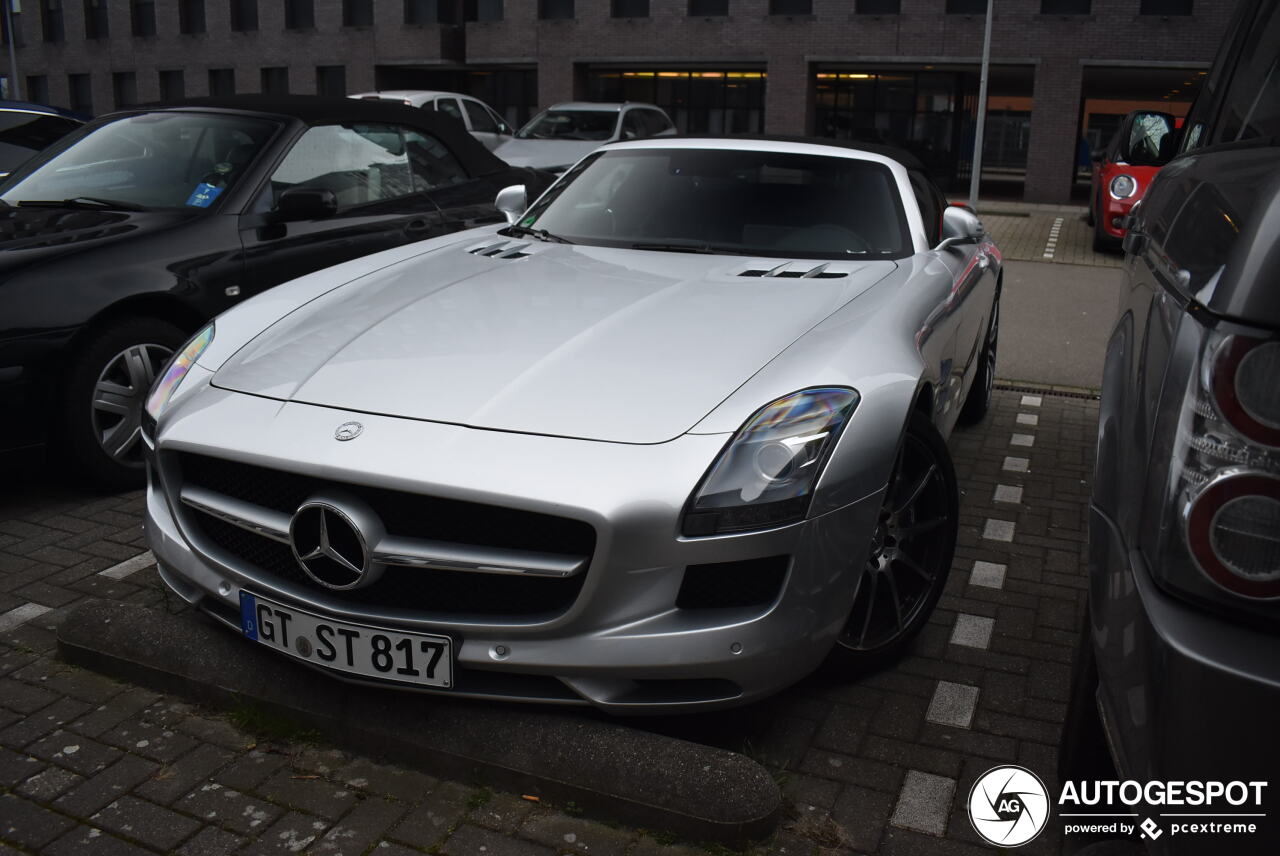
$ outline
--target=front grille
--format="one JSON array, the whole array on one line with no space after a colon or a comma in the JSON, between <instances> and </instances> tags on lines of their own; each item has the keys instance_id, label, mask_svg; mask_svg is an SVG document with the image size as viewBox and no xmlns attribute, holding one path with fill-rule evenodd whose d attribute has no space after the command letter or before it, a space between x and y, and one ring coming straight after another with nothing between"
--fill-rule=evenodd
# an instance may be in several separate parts
<instances>
[{"instance_id":1,"label":"front grille","mask_svg":"<svg viewBox=\"0 0 1280 856\"><path fill-rule=\"evenodd\" d=\"M182 482L290 515L308 498L326 489L337 489L363 500L378 514L390 535L486 546L592 556L595 544L595 529L583 522L549 515L326 480L183 452L176 456ZM319 585L301 570L289 546L188 507L183 513L209 542L272 580L305 586L346 601L381 608L407 609L422 613L517 616L549 616L565 611L575 600L586 578L584 573L566 579L387 566L377 582L365 588L338 592Z\"/></svg>"},{"instance_id":2,"label":"front grille","mask_svg":"<svg viewBox=\"0 0 1280 856\"><path fill-rule=\"evenodd\" d=\"M750 560L692 565L687 566L677 600L677 607L683 609L736 608L768 605L776 600L784 582L790 561L790 556L783 555Z\"/></svg>"}]
</instances>

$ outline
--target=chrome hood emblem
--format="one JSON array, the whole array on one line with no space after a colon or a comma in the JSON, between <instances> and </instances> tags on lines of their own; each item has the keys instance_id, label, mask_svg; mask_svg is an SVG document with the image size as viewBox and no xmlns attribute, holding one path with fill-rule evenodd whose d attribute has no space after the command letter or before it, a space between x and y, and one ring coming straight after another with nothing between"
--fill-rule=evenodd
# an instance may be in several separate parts
<instances>
[{"instance_id":1,"label":"chrome hood emblem","mask_svg":"<svg viewBox=\"0 0 1280 856\"><path fill-rule=\"evenodd\" d=\"M363 424L357 421L350 421L340 425L335 429L334 436L337 441L347 441L357 438L363 431Z\"/></svg>"},{"instance_id":2,"label":"chrome hood emblem","mask_svg":"<svg viewBox=\"0 0 1280 856\"><path fill-rule=\"evenodd\" d=\"M321 500L310 500L298 508L290 522L289 533L290 545L296 560L308 577L327 588L339 590L353 589L371 584L379 574L380 568L373 565L367 537L355 520L358 514L351 514L334 504Z\"/></svg>"}]
</instances>

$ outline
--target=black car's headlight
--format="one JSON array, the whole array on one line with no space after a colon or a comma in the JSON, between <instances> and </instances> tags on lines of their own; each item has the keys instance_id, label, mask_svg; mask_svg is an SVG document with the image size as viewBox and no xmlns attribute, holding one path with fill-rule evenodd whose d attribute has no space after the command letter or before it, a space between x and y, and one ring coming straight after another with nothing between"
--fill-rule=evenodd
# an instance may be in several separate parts
<instances>
[{"instance_id":1,"label":"black car's headlight","mask_svg":"<svg viewBox=\"0 0 1280 856\"><path fill-rule=\"evenodd\" d=\"M150 391L145 406L145 416L149 418L154 425L192 366L213 340L215 331L214 323L210 323L191 338L172 358Z\"/></svg>"},{"instance_id":2,"label":"black car's headlight","mask_svg":"<svg viewBox=\"0 0 1280 856\"><path fill-rule=\"evenodd\" d=\"M803 390L771 402L751 417L723 450L693 494L684 514L681 530L685 536L701 536L777 527L805 518L814 487L842 429L860 400L858 392L850 388L830 387Z\"/></svg>"}]
</instances>

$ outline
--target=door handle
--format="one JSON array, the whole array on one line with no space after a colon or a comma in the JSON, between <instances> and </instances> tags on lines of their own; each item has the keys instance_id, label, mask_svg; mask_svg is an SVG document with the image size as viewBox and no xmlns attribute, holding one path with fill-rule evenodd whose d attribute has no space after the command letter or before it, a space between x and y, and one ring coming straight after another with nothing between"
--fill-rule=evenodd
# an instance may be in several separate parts
<instances>
[{"instance_id":1,"label":"door handle","mask_svg":"<svg viewBox=\"0 0 1280 856\"><path fill-rule=\"evenodd\" d=\"M421 232L429 230L432 224L430 220L425 218L420 218L408 222L404 228L404 232L409 233Z\"/></svg>"}]
</instances>

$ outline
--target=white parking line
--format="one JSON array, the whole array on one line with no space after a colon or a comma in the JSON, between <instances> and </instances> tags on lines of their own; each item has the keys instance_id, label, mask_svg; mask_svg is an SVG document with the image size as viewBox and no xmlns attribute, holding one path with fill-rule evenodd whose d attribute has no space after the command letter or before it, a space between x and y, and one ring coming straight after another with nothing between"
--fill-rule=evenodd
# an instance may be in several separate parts
<instances>
[{"instance_id":1,"label":"white parking line","mask_svg":"<svg viewBox=\"0 0 1280 856\"><path fill-rule=\"evenodd\" d=\"M982 536L985 539L1006 542L1012 542L1015 530L1015 523L1011 521L1000 520L996 519L987 519L984 528Z\"/></svg>"},{"instance_id":2,"label":"white parking line","mask_svg":"<svg viewBox=\"0 0 1280 856\"><path fill-rule=\"evenodd\" d=\"M33 619L51 611L50 607L34 603L27 603L23 605L10 610L0 616L0 633L13 630Z\"/></svg>"},{"instance_id":3,"label":"white parking line","mask_svg":"<svg viewBox=\"0 0 1280 856\"><path fill-rule=\"evenodd\" d=\"M956 780L915 770L908 770L890 823L895 826L941 837L945 834L952 801L956 787Z\"/></svg>"},{"instance_id":4,"label":"white parking line","mask_svg":"<svg viewBox=\"0 0 1280 856\"><path fill-rule=\"evenodd\" d=\"M1015 433L1011 435L1010 445L1024 447L1032 447L1034 444L1034 435L1022 433Z\"/></svg>"},{"instance_id":5,"label":"white parking line","mask_svg":"<svg viewBox=\"0 0 1280 856\"><path fill-rule=\"evenodd\" d=\"M1014 504L1020 504L1023 490L1022 486L1014 486L998 484L995 489L992 501Z\"/></svg>"},{"instance_id":6,"label":"white parking line","mask_svg":"<svg viewBox=\"0 0 1280 856\"><path fill-rule=\"evenodd\" d=\"M1020 402L1021 406L1036 407L1040 407L1042 403L1042 397L1038 395L1023 395Z\"/></svg>"},{"instance_id":7,"label":"white parking line","mask_svg":"<svg viewBox=\"0 0 1280 856\"><path fill-rule=\"evenodd\" d=\"M950 640L951 644L967 647L985 649L989 648L991 636L994 628L994 618L984 617L961 613L957 617Z\"/></svg>"},{"instance_id":8,"label":"white parking line","mask_svg":"<svg viewBox=\"0 0 1280 856\"><path fill-rule=\"evenodd\" d=\"M1007 568L1006 565L978 560L974 564L969 581L971 585L1002 590Z\"/></svg>"},{"instance_id":9,"label":"white parking line","mask_svg":"<svg viewBox=\"0 0 1280 856\"><path fill-rule=\"evenodd\" d=\"M970 728L975 712L979 694L979 687L939 680L926 714L926 720L932 723L962 728Z\"/></svg>"},{"instance_id":10,"label":"white parking line","mask_svg":"<svg viewBox=\"0 0 1280 856\"><path fill-rule=\"evenodd\" d=\"M117 580L121 580L140 570L155 564L155 557L149 550L97 573L102 576Z\"/></svg>"},{"instance_id":11,"label":"white parking line","mask_svg":"<svg viewBox=\"0 0 1280 856\"><path fill-rule=\"evenodd\" d=\"M1038 425L1039 418L1037 414L1019 413L1016 417L1016 422L1021 425L1036 426Z\"/></svg>"},{"instance_id":12,"label":"white parking line","mask_svg":"<svg viewBox=\"0 0 1280 856\"><path fill-rule=\"evenodd\" d=\"M1029 459L1024 457L1006 456L1003 463L1003 470L1013 472L1022 472L1024 473L1029 471Z\"/></svg>"}]
</instances>

